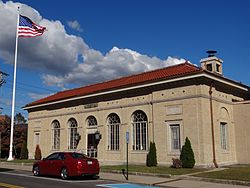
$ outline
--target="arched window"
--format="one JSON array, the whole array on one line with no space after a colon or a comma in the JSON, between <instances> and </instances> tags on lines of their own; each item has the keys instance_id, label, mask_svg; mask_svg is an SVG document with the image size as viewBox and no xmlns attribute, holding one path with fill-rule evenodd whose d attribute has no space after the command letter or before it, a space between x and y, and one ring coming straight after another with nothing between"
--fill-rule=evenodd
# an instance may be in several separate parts
<instances>
[{"instance_id":1,"label":"arched window","mask_svg":"<svg viewBox=\"0 0 250 188\"><path fill-rule=\"evenodd\" d=\"M76 134L77 136L77 121L73 118L72 118L68 121L69 135L69 149L76 149L77 145Z\"/></svg>"},{"instance_id":2,"label":"arched window","mask_svg":"<svg viewBox=\"0 0 250 188\"><path fill-rule=\"evenodd\" d=\"M119 131L120 127L120 119L118 115L114 113L113 113L109 115L107 120L108 128L108 149L111 150L119 150L119 135L120 129Z\"/></svg>"},{"instance_id":3,"label":"arched window","mask_svg":"<svg viewBox=\"0 0 250 188\"><path fill-rule=\"evenodd\" d=\"M97 121L95 117L93 116L88 116L87 121L87 127L90 127L97 126Z\"/></svg>"},{"instance_id":4,"label":"arched window","mask_svg":"<svg viewBox=\"0 0 250 188\"><path fill-rule=\"evenodd\" d=\"M60 125L59 121L55 120L52 122L52 143L53 141L52 145L52 149L55 150L60 150Z\"/></svg>"},{"instance_id":5,"label":"arched window","mask_svg":"<svg viewBox=\"0 0 250 188\"><path fill-rule=\"evenodd\" d=\"M132 115L132 119L133 137L133 150L145 150L147 149L147 145L148 141L147 142L148 136L148 122L146 114L143 111L139 110L137 111L135 111Z\"/></svg>"}]
</instances>

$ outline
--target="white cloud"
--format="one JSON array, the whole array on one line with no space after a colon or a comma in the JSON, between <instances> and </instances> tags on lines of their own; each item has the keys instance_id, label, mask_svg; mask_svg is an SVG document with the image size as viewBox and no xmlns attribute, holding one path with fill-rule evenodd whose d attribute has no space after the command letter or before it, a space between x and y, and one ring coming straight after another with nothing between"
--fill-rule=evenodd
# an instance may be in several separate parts
<instances>
[{"instance_id":1,"label":"white cloud","mask_svg":"<svg viewBox=\"0 0 250 188\"><path fill-rule=\"evenodd\" d=\"M43 98L44 98L53 94L54 93L49 94L45 94L33 93L28 93L28 96L32 99L37 100Z\"/></svg>"},{"instance_id":2,"label":"white cloud","mask_svg":"<svg viewBox=\"0 0 250 188\"><path fill-rule=\"evenodd\" d=\"M36 23L40 25L45 26L48 30L41 37L31 38L19 38L18 55L18 63L19 65L33 69L38 69L45 72L58 75L62 74L66 74L77 66L78 62L78 55L82 53L89 48L82 38L72 35L67 34L64 27L60 21L50 21L46 19L41 17L39 13L31 7L23 4L18 3L14 3L10 1L4 3L0 0L0 15L1 19L0 26L0 56L5 62L9 63L13 63L14 55L13 51L15 44L16 19L17 15L17 7L20 6L20 13L29 17Z\"/></svg>"},{"instance_id":3,"label":"white cloud","mask_svg":"<svg viewBox=\"0 0 250 188\"><path fill-rule=\"evenodd\" d=\"M130 49L125 49L114 47L108 52L104 54L97 50L89 48L89 46L85 43L83 38L66 33L64 26L59 20L49 20L44 18L34 9L26 5L9 1L4 3L0 0L0 15L1 19L0 26L0 58L4 60L7 63L13 63L14 55L13 51L15 43L16 10L21 4L21 14L28 16L37 24L44 26L48 29L41 37L31 38L20 38L19 41L18 64L22 66L44 72L42 78L44 82L49 85L56 85L63 88L66 84L80 84L82 85L99 82L116 78L123 76L134 74L185 62L186 60L169 57L165 60L155 57L151 57L137 52ZM77 28L77 20L74 27Z\"/></svg>"},{"instance_id":4,"label":"white cloud","mask_svg":"<svg viewBox=\"0 0 250 188\"><path fill-rule=\"evenodd\" d=\"M69 27L76 30L77 31L82 32L83 30L81 27L81 26L77 20L73 20L75 21L68 21L67 23Z\"/></svg>"}]
</instances>

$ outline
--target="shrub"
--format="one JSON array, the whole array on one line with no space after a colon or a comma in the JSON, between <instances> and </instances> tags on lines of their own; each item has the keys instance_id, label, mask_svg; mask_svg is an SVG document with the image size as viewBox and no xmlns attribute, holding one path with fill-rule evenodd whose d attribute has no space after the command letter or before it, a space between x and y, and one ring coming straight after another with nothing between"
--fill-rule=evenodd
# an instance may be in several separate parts
<instances>
[{"instance_id":1,"label":"shrub","mask_svg":"<svg viewBox=\"0 0 250 188\"><path fill-rule=\"evenodd\" d=\"M182 168L182 163L180 159L176 158L172 158L172 163L173 163L171 167L174 168Z\"/></svg>"},{"instance_id":2,"label":"shrub","mask_svg":"<svg viewBox=\"0 0 250 188\"><path fill-rule=\"evenodd\" d=\"M182 163L182 167L185 168L193 168L195 164L194 152L193 152L190 140L189 140L187 136L185 142L185 143L182 147L180 158L180 159Z\"/></svg>"},{"instance_id":3,"label":"shrub","mask_svg":"<svg viewBox=\"0 0 250 188\"><path fill-rule=\"evenodd\" d=\"M36 145L35 156L35 160L41 160L42 156L41 154L41 150L39 146L40 145Z\"/></svg>"},{"instance_id":4,"label":"shrub","mask_svg":"<svg viewBox=\"0 0 250 188\"><path fill-rule=\"evenodd\" d=\"M157 158L156 151L156 147L154 142L150 142L150 147L148 155L147 153L146 165L149 167L153 166L157 166Z\"/></svg>"},{"instance_id":5,"label":"shrub","mask_svg":"<svg viewBox=\"0 0 250 188\"><path fill-rule=\"evenodd\" d=\"M20 159L28 159L28 153L27 144L26 140L23 140L21 151L20 155Z\"/></svg>"}]
</instances>

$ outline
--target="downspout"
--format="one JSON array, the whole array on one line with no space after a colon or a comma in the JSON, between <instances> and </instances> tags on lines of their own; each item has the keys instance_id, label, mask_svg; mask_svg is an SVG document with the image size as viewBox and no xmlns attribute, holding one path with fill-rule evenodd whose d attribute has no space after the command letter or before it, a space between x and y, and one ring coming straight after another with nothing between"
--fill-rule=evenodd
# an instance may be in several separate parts
<instances>
[{"instance_id":1,"label":"downspout","mask_svg":"<svg viewBox=\"0 0 250 188\"><path fill-rule=\"evenodd\" d=\"M153 141L154 143L154 133L155 135L154 131L155 133L154 126L154 114L153 101L153 92L151 95L151 105L152 113L151 111L152 117L152 124L153 134L152 132Z\"/></svg>"},{"instance_id":2,"label":"downspout","mask_svg":"<svg viewBox=\"0 0 250 188\"><path fill-rule=\"evenodd\" d=\"M213 83L213 81L210 85L209 89L210 103L210 107L211 123L211 127L212 137L212 141L213 157L213 162L215 167L218 168L218 165L216 161L216 158L215 145L214 129L213 111L212 96L213 90L212 92Z\"/></svg>"}]
</instances>

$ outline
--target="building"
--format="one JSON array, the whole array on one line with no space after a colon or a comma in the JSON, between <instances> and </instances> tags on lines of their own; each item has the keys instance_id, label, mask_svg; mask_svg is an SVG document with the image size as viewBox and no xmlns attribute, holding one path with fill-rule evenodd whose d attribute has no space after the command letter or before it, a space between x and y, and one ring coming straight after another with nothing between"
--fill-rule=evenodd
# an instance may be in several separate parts
<instances>
[{"instance_id":1,"label":"building","mask_svg":"<svg viewBox=\"0 0 250 188\"><path fill-rule=\"evenodd\" d=\"M35 146L39 143L43 157L57 150L65 151L74 150L82 151L91 156L97 157L104 164L123 164L126 160L126 144L128 141L128 153L130 163L145 164L150 141L155 142L157 151L157 160L160 165L172 165L172 158L179 157L181 148L187 136L190 140L195 154L196 165L200 166L225 165L240 163L250 163L250 137L250 91L248 86L224 77L222 73L222 60L217 57L210 51L209 56L201 60L201 68L187 62L182 64L113 80L79 88L63 91L28 104L24 108L29 112L28 141L29 158L34 158Z\"/></svg>"}]
</instances>

